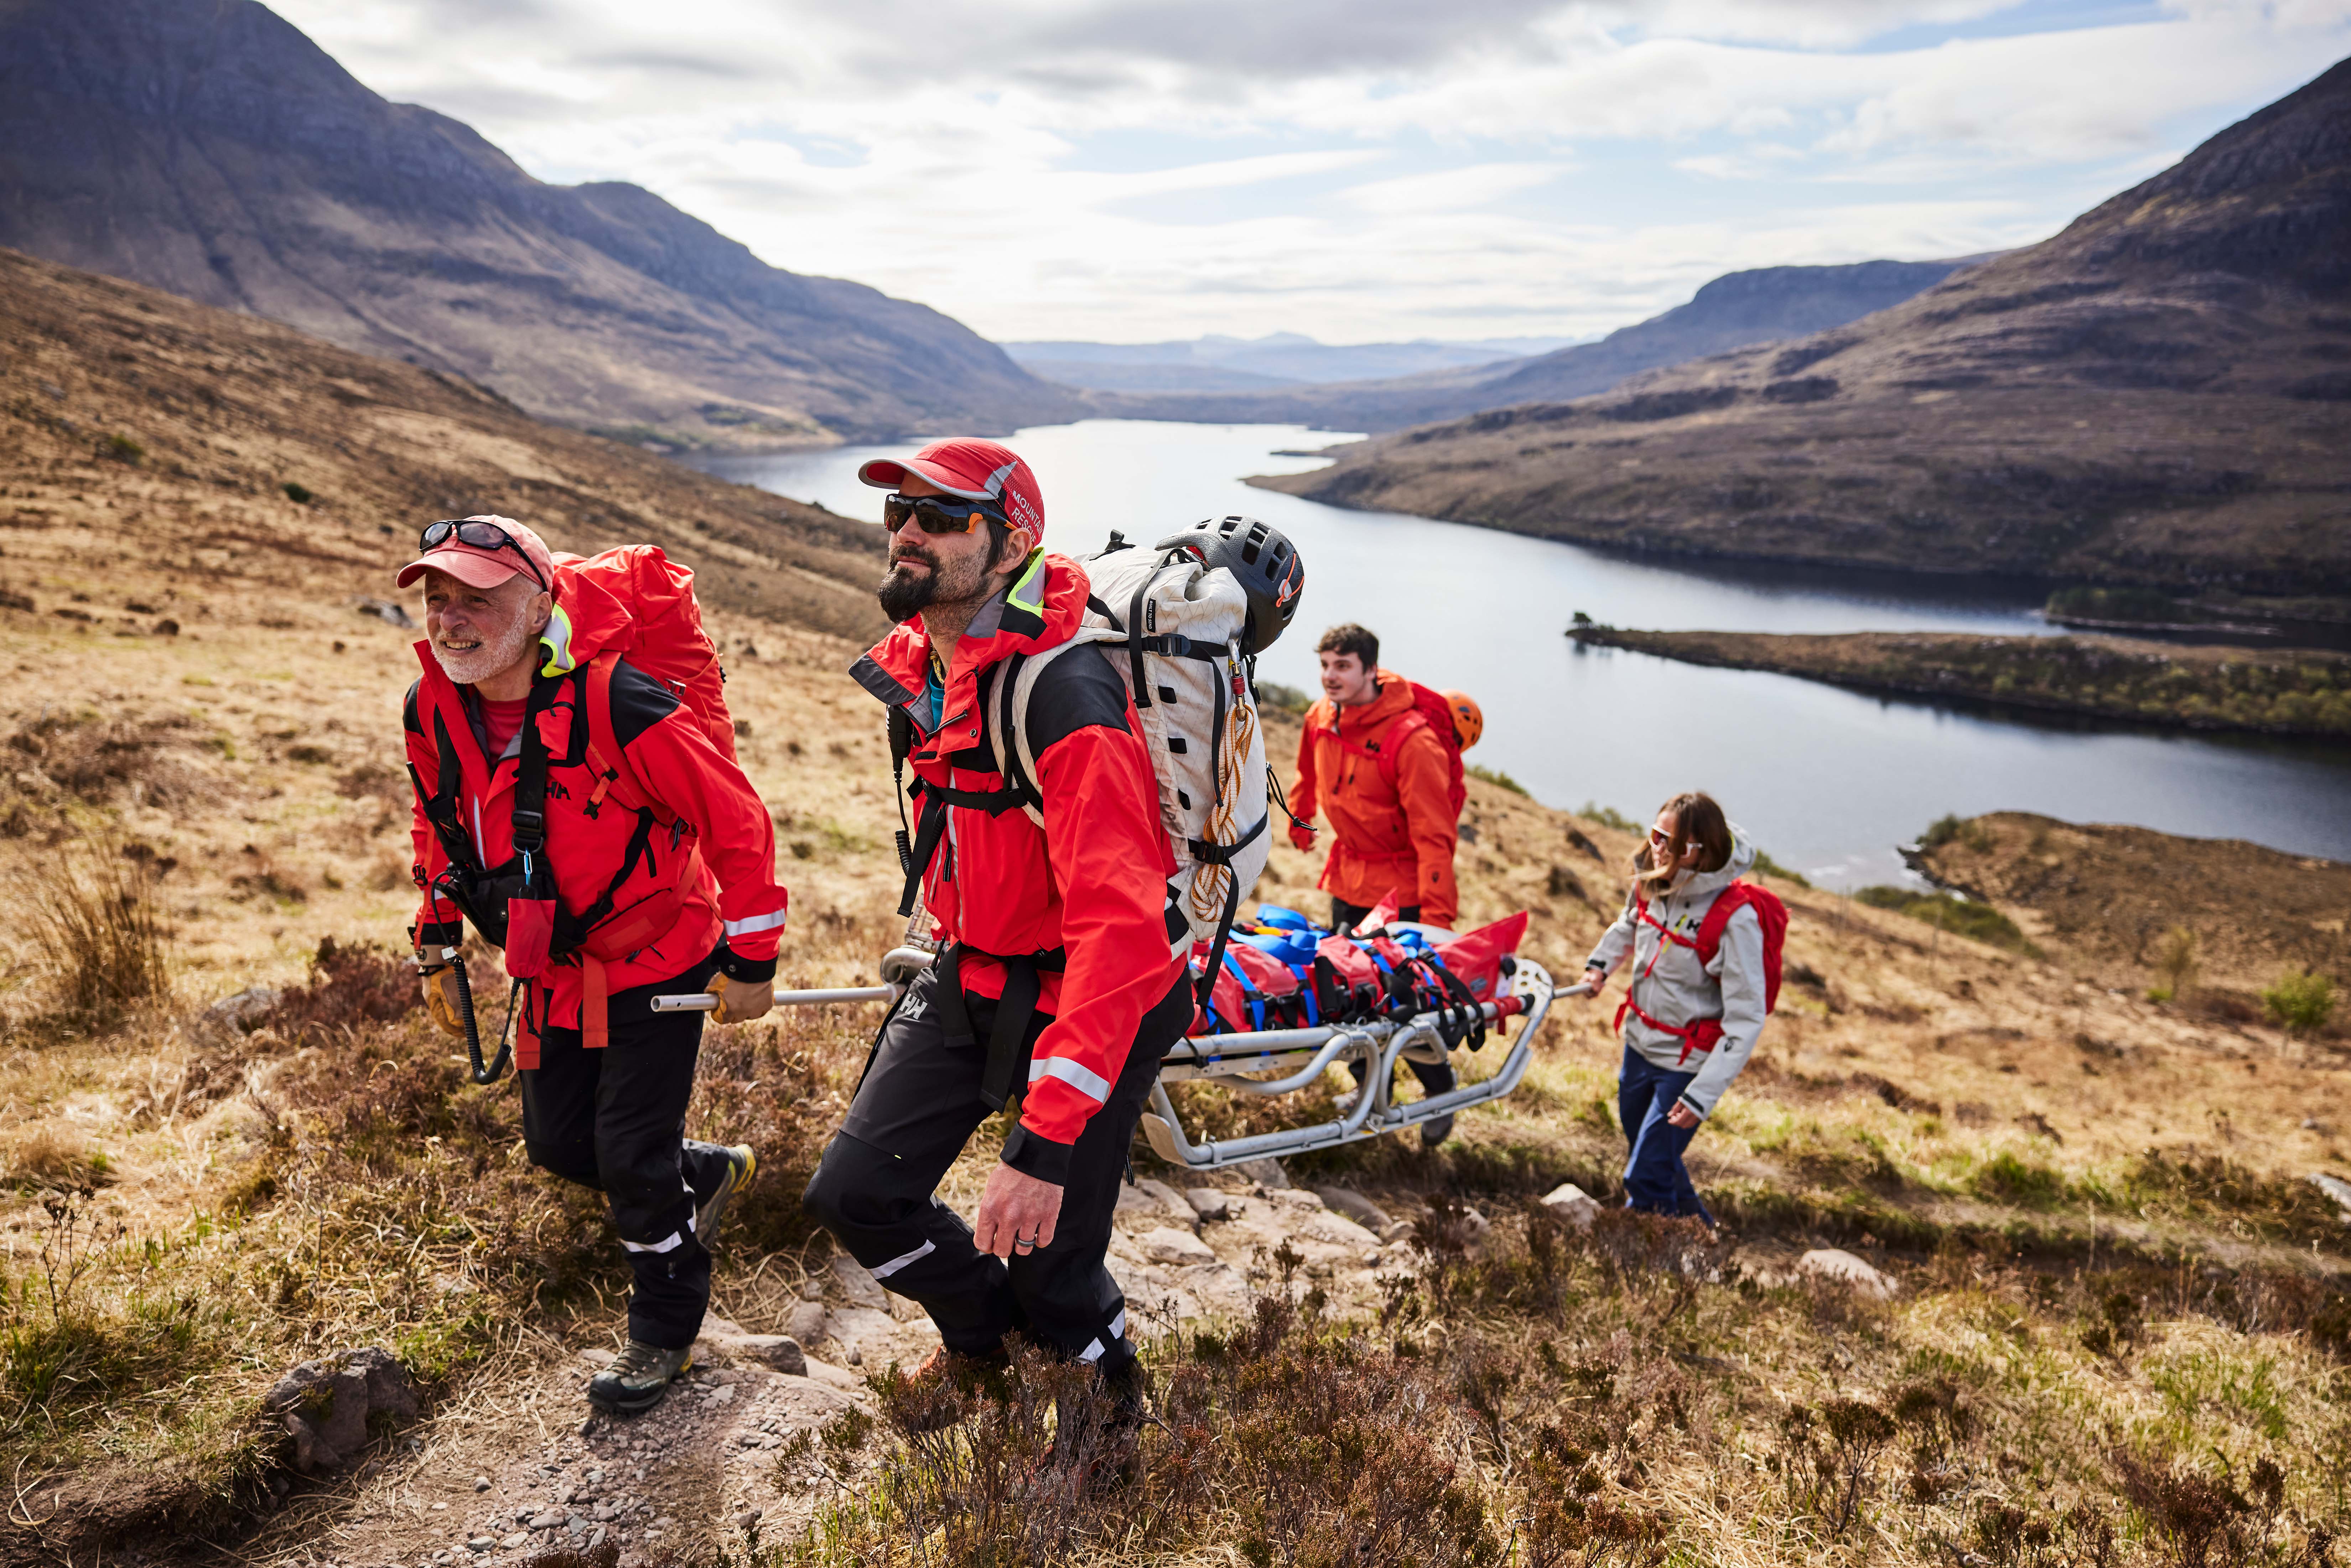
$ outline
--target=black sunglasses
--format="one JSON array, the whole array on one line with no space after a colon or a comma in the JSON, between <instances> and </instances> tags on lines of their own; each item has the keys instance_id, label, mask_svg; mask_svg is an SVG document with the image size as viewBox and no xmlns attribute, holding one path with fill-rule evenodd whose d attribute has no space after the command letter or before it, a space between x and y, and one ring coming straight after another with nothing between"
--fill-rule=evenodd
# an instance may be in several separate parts
<instances>
[{"instance_id":1,"label":"black sunglasses","mask_svg":"<svg viewBox=\"0 0 2351 1568\"><path fill-rule=\"evenodd\" d=\"M420 553L428 552L455 539L458 543L488 549L512 549L522 560L526 570L543 591L552 591L523 547L503 529L493 524L471 520L444 520L429 523L420 533Z\"/></svg>"},{"instance_id":2,"label":"black sunglasses","mask_svg":"<svg viewBox=\"0 0 2351 1568\"><path fill-rule=\"evenodd\" d=\"M925 533L935 536L968 532L977 517L1008 524L1007 517L990 503L939 497L907 497L893 491L883 498L883 522L886 531L896 533L911 517Z\"/></svg>"}]
</instances>

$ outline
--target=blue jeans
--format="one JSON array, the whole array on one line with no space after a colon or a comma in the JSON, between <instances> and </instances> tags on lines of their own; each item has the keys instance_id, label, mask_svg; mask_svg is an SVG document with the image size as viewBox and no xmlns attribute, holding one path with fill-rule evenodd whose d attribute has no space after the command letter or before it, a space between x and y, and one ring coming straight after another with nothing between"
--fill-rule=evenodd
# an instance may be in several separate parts
<instances>
[{"instance_id":1,"label":"blue jeans","mask_svg":"<svg viewBox=\"0 0 2351 1568\"><path fill-rule=\"evenodd\" d=\"M1618 1117L1631 1146L1624 1176L1627 1208L1678 1216L1697 1216L1711 1226L1716 1223L1698 1195L1681 1156L1698 1129L1675 1127L1666 1116L1695 1074L1655 1066L1627 1044L1620 1072Z\"/></svg>"}]
</instances>

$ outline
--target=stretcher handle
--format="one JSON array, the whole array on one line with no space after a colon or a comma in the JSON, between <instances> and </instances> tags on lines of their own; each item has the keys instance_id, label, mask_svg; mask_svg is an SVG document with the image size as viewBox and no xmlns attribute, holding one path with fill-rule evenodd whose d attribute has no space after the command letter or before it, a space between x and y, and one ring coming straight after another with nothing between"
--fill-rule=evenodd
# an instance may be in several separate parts
<instances>
[{"instance_id":1,"label":"stretcher handle","mask_svg":"<svg viewBox=\"0 0 2351 1568\"><path fill-rule=\"evenodd\" d=\"M900 988L887 986L823 988L776 992L773 1000L778 1006L820 1005L895 999ZM714 1010L719 1003L717 994L706 992L658 995L651 999L651 1010L657 1013Z\"/></svg>"}]
</instances>

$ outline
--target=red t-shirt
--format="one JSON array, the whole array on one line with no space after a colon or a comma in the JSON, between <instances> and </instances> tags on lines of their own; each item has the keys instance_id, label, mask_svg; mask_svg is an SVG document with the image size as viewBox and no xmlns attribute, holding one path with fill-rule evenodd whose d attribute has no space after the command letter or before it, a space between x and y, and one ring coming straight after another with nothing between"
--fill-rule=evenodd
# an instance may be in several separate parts
<instances>
[{"instance_id":1,"label":"red t-shirt","mask_svg":"<svg viewBox=\"0 0 2351 1568\"><path fill-rule=\"evenodd\" d=\"M507 746L519 732L528 705L528 697L510 701L480 700L488 747L488 757L494 761L503 755Z\"/></svg>"}]
</instances>

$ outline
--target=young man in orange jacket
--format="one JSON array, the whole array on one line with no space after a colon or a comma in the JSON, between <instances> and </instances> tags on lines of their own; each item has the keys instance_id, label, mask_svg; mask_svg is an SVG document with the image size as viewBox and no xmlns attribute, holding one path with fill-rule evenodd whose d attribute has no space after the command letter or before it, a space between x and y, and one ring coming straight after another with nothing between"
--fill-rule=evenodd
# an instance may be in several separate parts
<instances>
[{"instance_id":1,"label":"young man in orange jacket","mask_svg":"<svg viewBox=\"0 0 2351 1568\"><path fill-rule=\"evenodd\" d=\"M703 1015L651 1011L661 992L718 991L717 1023L768 1012L788 895L775 879L773 830L764 804L736 762L675 694L611 652L632 629L627 607L583 574L560 570L533 529L488 516L429 525L398 584L422 583L426 638L416 645L423 671L404 704L407 758L416 788L413 877L424 899L413 928L429 1014L446 1033L464 1037L445 949L462 944L465 919L506 948L510 971L535 976L522 995L517 1048L526 1151L538 1167L605 1193L632 1272L627 1346L587 1387L590 1402L610 1412L649 1408L686 1366L708 1302L711 1260L705 1244L732 1196L754 1173L753 1151L683 1139ZM588 922L579 944L540 970L527 954L533 909ZM559 946L541 925L534 942L540 959Z\"/></svg>"},{"instance_id":2,"label":"young man in orange jacket","mask_svg":"<svg viewBox=\"0 0 2351 1568\"><path fill-rule=\"evenodd\" d=\"M1016 805L996 768L978 686L992 666L1070 639L1085 611L1089 580L1075 560L1041 551L1042 502L1027 465L998 443L964 439L934 443L907 461L870 461L860 477L893 492L884 504L892 567L879 597L898 628L853 666L854 678L890 710L917 780L914 865L941 949L886 1021L862 1085L807 1190L806 1205L863 1266L929 1312L944 1340L927 1372L959 1355L993 1361L1015 1331L1066 1356L1098 1364L1124 1399L1137 1398L1123 1295L1103 1265L1121 1176L1161 1058L1193 1019L1188 926L1169 903L1174 860L1159 814L1156 777L1123 681L1093 646L1076 649L1045 667L1024 719L1044 824ZM932 1195L975 1128L1017 1094L1022 1107L969 1226Z\"/></svg>"},{"instance_id":3,"label":"young man in orange jacket","mask_svg":"<svg viewBox=\"0 0 2351 1568\"><path fill-rule=\"evenodd\" d=\"M1388 899L1394 898L1403 920L1450 927L1459 903L1453 865L1458 827L1451 799L1451 759L1444 741L1421 719L1411 683L1379 666L1377 636L1357 624L1332 627L1317 643L1324 699L1308 711L1290 801L1291 842L1300 850L1311 850L1315 832L1307 826L1319 808L1329 819L1332 841L1318 885L1332 895L1332 925L1344 932ZM1430 1095L1452 1089L1457 1082L1449 1065L1412 1063L1414 1071ZM1450 1116L1423 1124L1423 1142L1432 1147L1450 1134Z\"/></svg>"}]
</instances>

